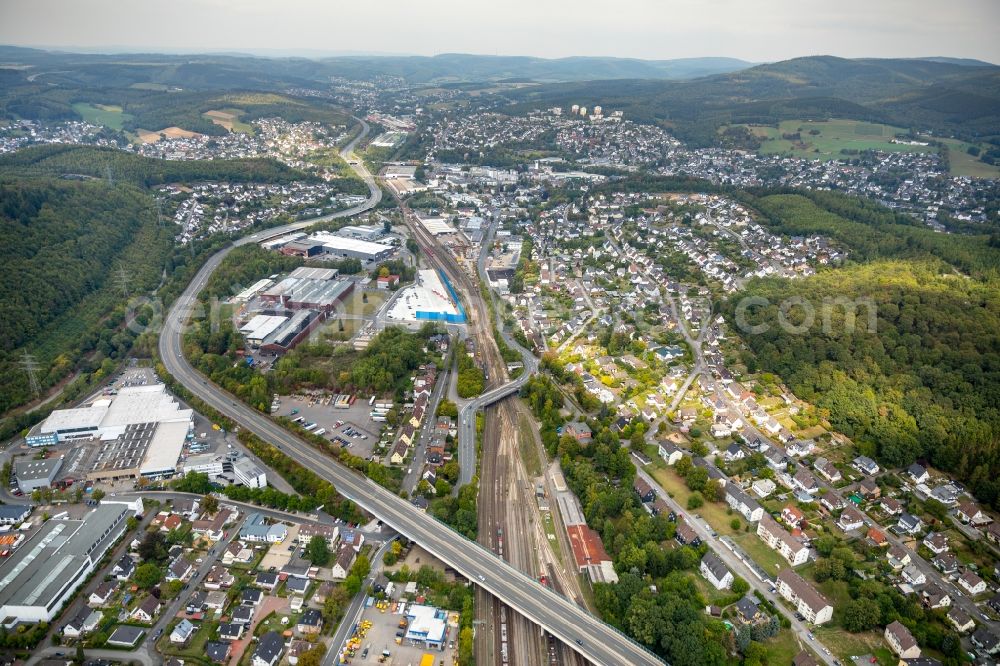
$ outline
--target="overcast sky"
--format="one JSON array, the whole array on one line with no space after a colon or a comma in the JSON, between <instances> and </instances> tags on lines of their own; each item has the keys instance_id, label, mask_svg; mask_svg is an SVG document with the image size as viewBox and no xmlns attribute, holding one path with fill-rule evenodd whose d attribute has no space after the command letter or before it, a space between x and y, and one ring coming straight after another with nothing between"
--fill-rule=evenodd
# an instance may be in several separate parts
<instances>
[{"instance_id":1,"label":"overcast sky","mask_svg":"<svg viewBox=\"0 0 1000 666\"><path fill-rule=\"evenodd\" d=\"M430 55L447 52L554 57L582 55L659 59L708 56L730 56L758 62L819 54L886 57L945 56L977 58L1000 64L1000 0L474 0L384 0L380 2L335 0L0 0L0 43L28 46L81 47L100 50L195 51L375 52Z\"/></svg>"}]
</instances>

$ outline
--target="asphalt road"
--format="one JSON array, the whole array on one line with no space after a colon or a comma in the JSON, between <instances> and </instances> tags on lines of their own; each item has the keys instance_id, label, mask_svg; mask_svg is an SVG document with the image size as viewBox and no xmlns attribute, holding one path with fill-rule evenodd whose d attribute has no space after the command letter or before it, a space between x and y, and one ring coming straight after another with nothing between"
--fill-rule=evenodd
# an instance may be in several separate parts
<instances>
[{"instance_id":1,"label":"asphalt road","mask_svg":"<svg viewBox=\"0 0 1000 666\"><path fill-rule=\"evenodd\" d=\"M365 600L374 581L382 569L382 557L392 543L391 539L371 556L371 569L367 578L363 581L361 589L349 605L333 637L322 663L326 666L331 666L338 663L338 658L346 642L351 637L351 631L357 623L363 610Z\"/></svg>"},{"instance_id":2,"label":"asphalt road","mask_svg":"<svg viewBox=\"0 0 1000 666\"><path fill-rule=\"evenodd\" d=\"M817 639L811 639L811 631L805 623L799 620L783 605L783 601L770 591L771 585L758 579L751 570L737 555L718 540L710 531L701 520L694 518L675 500L640 466L636 473L652 487L658 496L664 500L679 517L683 517L686 523L691 526L705 544L720 557L729 569L747 581L751 588L761 593L763 597L771 601L781 614L788 618L794 631L798 634L800 641L808 643L823 663L832 666L836 660L825 652L825 647Z\"/></svg>"},{"instance_id":3,"label":"asphalt road","mask_svg":"<svg viewBox=\"0 0 1000 666\"><path fill-rule=\"evenodd\" d=\"M159 354L166 369L175 379L208 404L332 483L342 495L352 500L407 538L420 544L448 565L498 598L596 664L661 664L658 657L563 597L547 589L531 577L516 570L489 551L463 537L386 489L319 453L306 442L212 383L194 369L183 356L181 345L184 323L197 308L197 297L214 271L232 248L226 248L210 258L171 308L165 319L159 342ZM382 193L361 163L352 166L369 185L372 195L363 205L334 215L341 216L362 212L376 205ZM234 245L258 241L313 223L304 221L282 228L262 232L238 241Z\"/></svg>"}]
</instances>

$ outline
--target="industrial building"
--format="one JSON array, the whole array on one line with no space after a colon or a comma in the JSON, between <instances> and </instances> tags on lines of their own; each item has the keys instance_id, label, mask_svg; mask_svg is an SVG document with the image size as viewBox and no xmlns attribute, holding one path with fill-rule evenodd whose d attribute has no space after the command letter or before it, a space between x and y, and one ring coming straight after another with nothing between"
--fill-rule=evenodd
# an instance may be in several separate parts
<instances>
[{"instance_id":1,"label":"industrial building","mask_svg":"<svg viewBox=\"0 0 1000 666\"><path fill-rule=\"evenodd\" d=\"M62 466L63 459L59 458L50 458L48 459L19 461L15 462L13 470L16 478L18 487L23 493L28 494L35 490L52 486Z\"/></svg>"},{"instance_id":2,"label":"industrial building","mask_svg":"<svg viewBox=\"0 0 1000 666\"><path fill-rule=\"evenodd\" d=\"M263 488L267 486L266 472L248 457L239 457L233 460L234 453L226 456L219 454L204 454L189 457L184 466L184 473L196 472L208 475L212 481L223 481L246 486L250 488Z\"/></svg>"},{"instance_id":3,"label":"industrial building","mask_svg":"<svg viewBox=\"0 0 1000 666\"><path fill-rule=\"evenodd\" d=\"M343 280L296 277L290 275L273 286L260 293L260 302L293 310L312 309L330 312L339 304L345 301L349 294L353 291L354 282Z\"/></svg>"},{"instance_id":4,"label":"industrial building","mask_svg":"<svg viewBox=\"0 0 1000 666\"><path fill-rule=\"evenodd\" d=\"M141 499L137 505L113 502L104 502L80 520L50 520L44 523L36 534L0 564L0 617L13 617L22 622L51 621L61 610L63 605L86 579L107 550L125 531L127 518L137 510L141 511Z\"/></svg>"},{"instance_id":5,"label":"industrial building","mask_svg":"<svg viewBox=\"0 0 1000 666\"><path fill-rule=\"evenodd\" d=\"M401 290L392 302L387 314L387 319L402 322L443 321L449 323L465 323L466 316L457 296L446 277L433 270L420 270L417 274L415 283Z\"/></svg>"},{"instance_id":6,"label":"industrial building","mask_svg":"<svg viewBox=\"0 0 1000 666\"><path fill-rule=\"evenodd\" d=\"M456 229L447 222L444 218L436 217L422 217L418 215L417 217L422 226L430 233L435 236L444 234L455 233Z\"/></svg>"},{"instance_id":7,"label":"industrial building","mask_svg":"<svg viewBox=\"0 0 1000 666\"><path fill-rule=\"evenodd\" d=\"M310 236L290 241L280 247L280 252L290 256L317 257L351 258L366 262L386 260L394 254L395 248L391 245L364 240L359 238L342 236L335 233L321 231L315 233Z\"/></svg>"},{"instance_id":8,"label":"industrial building","mask_svg":"<svg viewBox=\"0 0 1000 666\"><path fill-rule=\"evenodd\" d=\"M40 424L31 431L26 439L30 446L42 446L55 444L59 442L90 438L113 439L123 434L127 426L140 423L177 421L191 423L192 409L182 410L174 398L166 393L164 384L123 387L117 396L104 396L84 407L55 410Z\"/></svg>"},{"instance_id":9,"label":"industrial building","mask_svg":"<svg viewBox=\"0 0 1000 666\"><path fill-rule=\"evenodd\" d=\"M84 439L97 440L97 446L87 450L83 465L90 480L106 480L144 477L157 478L173 476L184 443L192 428L192 409L182 409L173 397L166 393L164 384L125 387L115 396L102 397L86 407L53 411L49 417L29 433L26 442L34 447Z\"/></svg>"},{"instance_id":10,"label":"industrial building","mask_svg":"<svg viewBox=\"0 0 1000 666\"><path fill-rule=\"evenodd\" d=\"M352 238L372 242L377 240L383 236L385 232L382 225L348 225L338 230L335 234L348 238Z\"/></svg>"}]
</instances>

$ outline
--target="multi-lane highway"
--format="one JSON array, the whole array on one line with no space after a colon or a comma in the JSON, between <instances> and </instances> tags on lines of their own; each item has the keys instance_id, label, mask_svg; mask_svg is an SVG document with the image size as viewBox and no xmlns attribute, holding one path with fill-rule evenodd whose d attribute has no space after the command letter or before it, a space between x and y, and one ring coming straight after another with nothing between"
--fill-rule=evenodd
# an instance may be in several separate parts
<instances>
[{"instance_id":1,"label":"multi-lane highway","mask_svg":"<svg viewBox=\"0 0 1000 666\"><path fill-rule=\"evenodd\" d=\"M166 370L192 393L211 406L332 483L342 495L352 500L407 538L420 544L444 562L559 639L591 662L602 665L625 664L637 665L662 663L659 658L568 600L542 586L532 578L515 569L481 546L468 540L391 492L323 455L303 440L209 381L189 364L182 354L182 336L185 322L196 309L198 296L212 274L232 247L219 252L208 260L167 314L159 342L159 353ZM354 215L375 206L382 195L371 175L357 159L347 160L369 186L372 194L364 204L334 216ZM304 221L238 241L234 246L310 225L313 221ZM344 150L346 156L353 147L353 143Z\"/></svg>"}]
</instances>

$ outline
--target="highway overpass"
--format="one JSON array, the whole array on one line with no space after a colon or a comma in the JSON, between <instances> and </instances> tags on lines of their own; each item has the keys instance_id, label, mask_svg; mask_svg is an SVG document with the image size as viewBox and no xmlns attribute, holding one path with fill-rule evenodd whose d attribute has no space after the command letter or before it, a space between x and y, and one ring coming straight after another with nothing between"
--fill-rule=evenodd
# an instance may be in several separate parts
<instances>
[{"instance_id":1,"label":"highway overpass","mask_svg":"<svg viewBox=\"0 0 1000 666\"><path fill-rule=\"evenodd\" d=\"M209 405L333 484L340 494L353 501L405 537L419 544L469 580L483 588L595 664L643 666L663 663L658 657L567 599L555 593L509 565L490 551L467 539L388 490L322 454L305 441L212 383L194 369L182 355L182 333L189 314L197 310L197 297L214 271L233 247L307 226L316 220L300 222L242 239L210 258L168 312L159 341L159 353L166 370L192 393ZM371 195L364 205L333 215L337 217L363 212L376 205L381 194L370 175L359 162L354 168L370 187ZM530 371L526 366L524 378L485 394L481 399L499 399L501 390L515 391Z\"/></svg>"}]
</instances>

